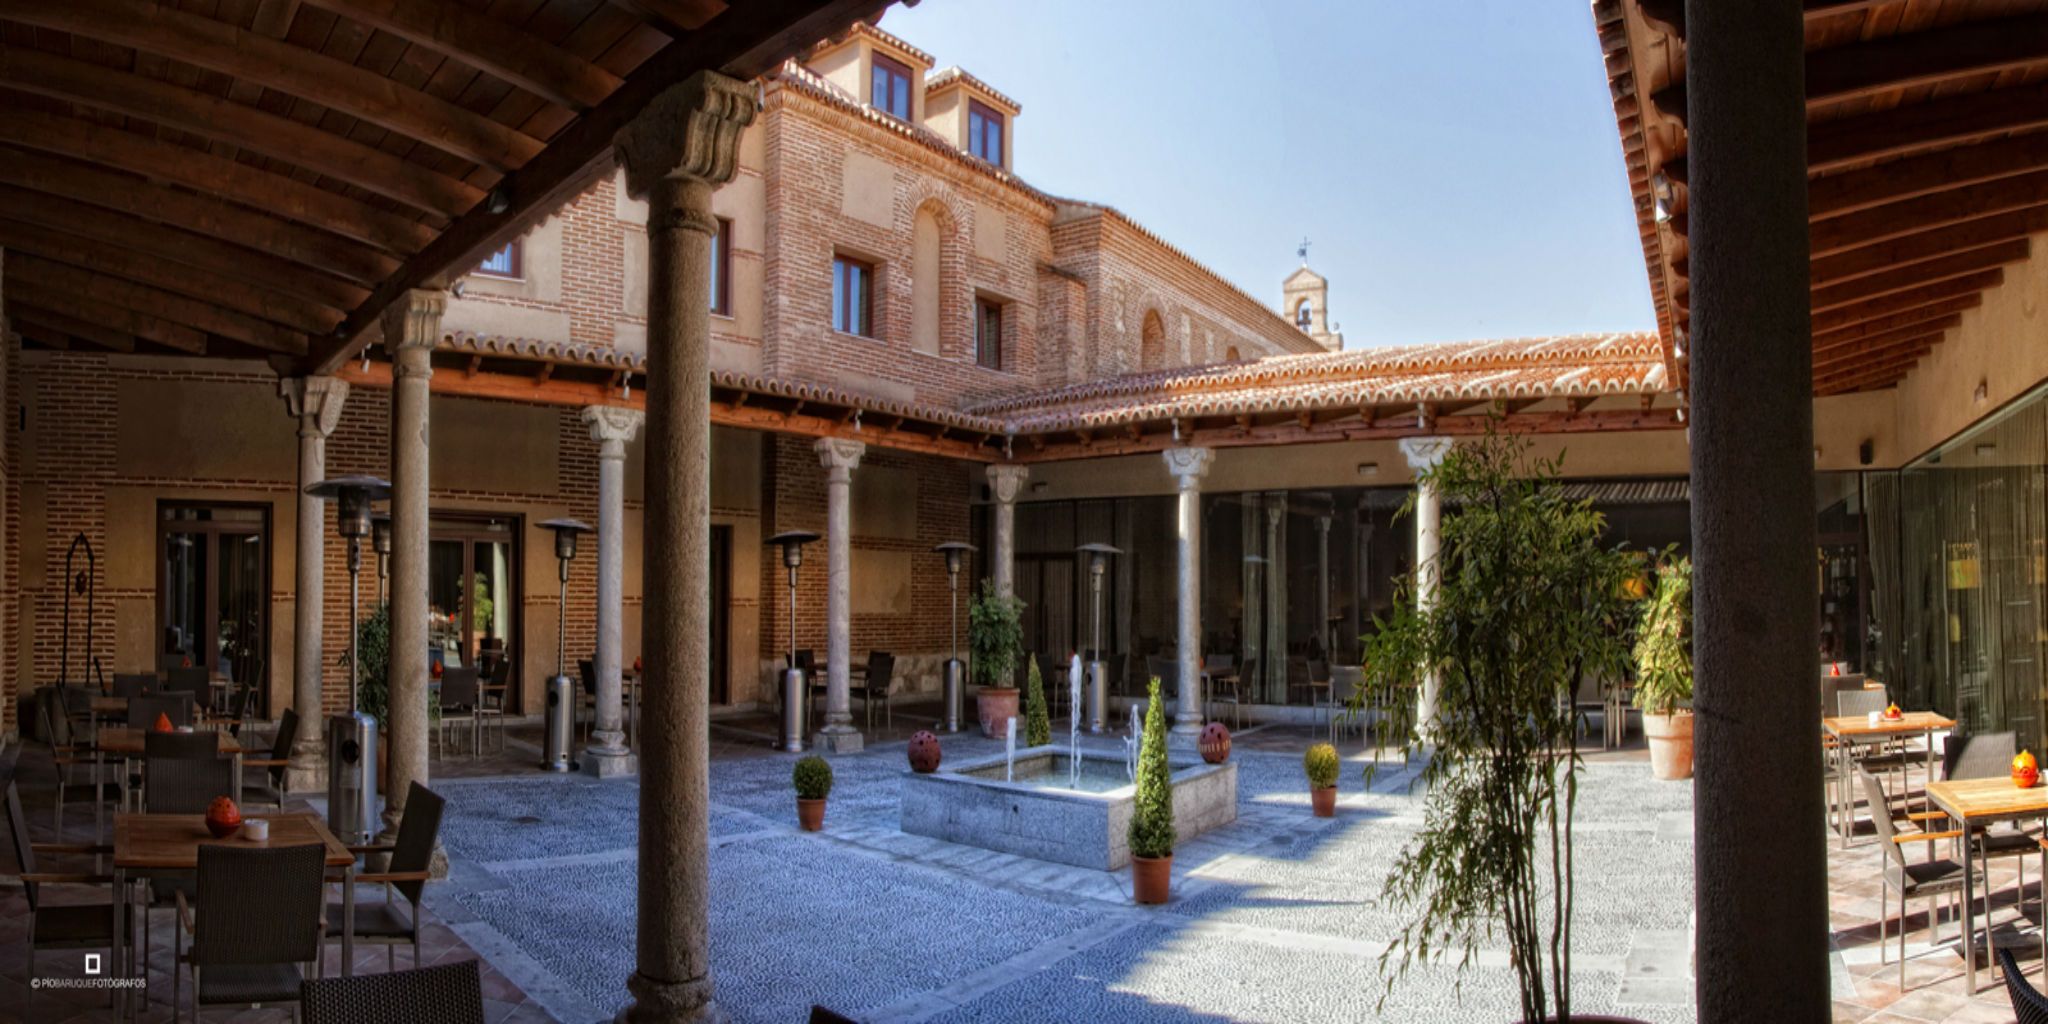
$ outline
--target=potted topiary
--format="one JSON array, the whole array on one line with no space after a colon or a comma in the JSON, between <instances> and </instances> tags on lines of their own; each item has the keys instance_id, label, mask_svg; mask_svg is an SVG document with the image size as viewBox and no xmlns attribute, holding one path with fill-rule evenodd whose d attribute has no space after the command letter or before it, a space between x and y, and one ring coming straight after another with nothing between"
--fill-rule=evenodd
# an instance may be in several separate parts
<instances>
[{"instance_id":1,"label":"potted topiary","mask_svg":"<svg viewBox=\"0 0 2048 1024\"><path fill-rule=\"evenodd\" d=\"M809 755L798 760L794 766L793 777L800 826L803 830L815 832L822 829L826 803L833 784L833 773L829 763L819 755Z\"/></svg>"},{"instance_id":2,"label":"potted topiary","mask_svg":"<svg viewBox=\"0 0 2048 1024\"><path fill-rule=\"evenodd\" d=\"M1160 698L1160 682L1156 676L1149 682L1147 711L1136 771L1135 803L1127 837L1132 856L1134 901L1141 904L1160 904L1169 900L1172 860L1175 839L1170 770L1167 755L1167 728Z\"/></svg>"},{"instance_id":3,"label":"potted topiary","mask_svg":"<svg viewBox=\"0 0 2048 1024\"><path fill-rule=\"evenodd\" d=\"M1025 742L1027 746L1041 746L1050 743L1051 737L1050 721L1044 685L1036 656L1031 654L1028 659Z\"/></svg>"},{"instance_id":4,"label":"potted topiary","mask_svg":"<svg viewBox=\"0 0 2048 1024\"><path fill-rule=\"evenodd\" d=\"M1687 705L1692 697L1693 675L1691 644L1691 565L1688 558L1673 558L1668 550L1658 566L1655 590L1644 608L1633 653L1637 671L1634 705L1643 712L1643 724L1650 751L1653 776L1659 779L1684 779L1692 776L1693 717Z\"/></svg>"},{"instance_id":5,"label":"potted topiary","mask_svg":"<svg viewBox=\"0 0 2048 1024\"><path fill-rule=\"evenodd\" d=\"M1304 756L1304 771L1311 788L1312 805L1314 816L1327 818L1334 816L1338 777L1340 772L1340 759L1334 747L1327 743L1319 743L1309 747Z\"/></svg>"},{"instance_id":6,"label":"potted topiary","mask_svg":"<svg viewBox=\"0 0 2048 1024\"><path fill-rule=\"evenodd\" d=\"M969 612L969 647L971 675L978 687L977 702L978 717L985 736L999 738L1004 737L1008 721L1018 714L1018 689L1014 686L1015 674L1022 651L1021 602L1012 596L1001 594L990 580L984 580L979 595L971 602Z\"/></svg>"}]
</instances>

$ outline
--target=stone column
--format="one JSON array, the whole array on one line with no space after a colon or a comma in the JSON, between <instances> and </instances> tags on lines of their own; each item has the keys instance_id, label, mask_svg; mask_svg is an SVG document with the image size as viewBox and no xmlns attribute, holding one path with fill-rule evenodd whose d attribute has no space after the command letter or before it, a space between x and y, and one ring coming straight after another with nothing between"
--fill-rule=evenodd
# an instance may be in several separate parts
<instances>
[{"instance_id":1,"label":"stone column","mask_svg":"<svg viewBox=\"0 0 2048 1024\"><path fill-rule=\"evenodd\" d=\"M595 727L583 763L586 770L602 778L636 775L638 759L625 744L621 677L623 600L625 448L639 430L645 415L637 410L607 406L585 407L582 418L599 444L598 553L595 668L597 679Z\"/></svg>"},{"instance_id":2,"label":"stone column","mask_svg":"<svg viewBox=\"0 0 2048 1024\"><path fill-rule=\"evenodd\" d=\"M296 563L293 690L292 705L301 723L288 758L287 787L296 792L318 791L327 785L322 704L325 501L306 493L306 488L325 479L325 442L339 423L349 387L346 382L327 375L282 379L278 388L290 415L298 422L299 462L295 559Z\"/></svg>"},{"instance_id":3,"label":"stone column","mask_svg":"<svg viewBox=\"0 0 2048 1024\"><path fill-rule=\"evenodd\" d=\"M430 453L429 412L430 353L439 335L447 295L439 290L414 289L388 307L382 321L385 344L393 364L390 433L392 552L391 556L389 697L388 734L379 739L387 748L389 769L380 841L395 841L410 783L428 784L429 570Z\"/></svg>"},{"instance_id":4,"label":"stone column","mask_svg":"<svg viewBox=\"0 0 2048 1024\"><path fill-rule=\"evenodd\" d=\"M1698 943L1697 1002L1700 1021L1827 1019L1830 1011L1828 885L1819 738L1812 726L1819 716L1808 225L1803 29L1799 5L1759 3L1685 4L1690 142L1692 333L1690 370L1695 657L1695 899Z\"/></svg>"},{"instance_id":5,"label":"stone column","mask_svg":"<svg viewBox=\"0 0 2048 1024\"><path fill-rule=\"evenodd\" d=\"M712 211L712 191L734 175L740 133L755 115L753 87L707 71L663 91L618 137L617 150L629 195L648 201L648 285L643 640L645 697L642 706L636 969L627 984L633 1000L618 1019L634 1023L722 1019L713 999L708 927L708 724L710 653L709 381L711 240L718 227Z\"/></svg>"},{"instance_id":6,"label":"stone column","mask_svg":"<svg viewBox=\"0 0 2048 1024\"><path fill-rule=\"evenodd\" d=\"M866 450L863 442L833 438L821 438L813 445L827 473L827 656L828 666L825 726L814 736L814 745L821 751L833 753L859 752L862 748L862 735L851 723L849 684L850 650L850 558L851 514L850 477Z\"/></svg>"},{"instance_id":7,"label":"stone column","mask_svg":"<svg viewBox=\"0 0 2048 1024\"><path fill-rule=\"evenodd\" d=\"M987 467L986 474L995 502L995 517L993 531L993 552L991 558L991 577L997 592L1005 596L1014 596L1014 520L1015 500L1030 471L1026 465L992 464Z\"/></svg>"},{"instance_id":8,"label":"stone column","mask_svg":"<svg viewBox=\"0 0 2048 1024\"><path fill-rule=\"evenodd\" d=\"M1199 447L1168 448L1163 452L1168 472L1174 477L1177 489L1177 523L1176 540L1177 572L1177 651L1178 705L1173 728L1174 739L1194 743L1204 725L1200 696L1201 650L1201 500L1200 482L1212 462L1212 450Z\"/></svg>"},{"instance_id":9,"label":"stone column","mask_svg":"<svg viewBox=\"0 0 2048 1024\"><path fill-rule=\"evenodd\" d=\"M1441 579L1439 560L1441 513L1439 492L1433 483L1418 480L1414 514L1416 525L1416 605L1425 612L1435 606ZM1400 448L1411 469L1419 474L1437 466L1451 449L1452 441L1445 437L1402 438ZM1417 710L1416 727L1419 735L1426 739L1433 733L1438 711L1440 678L1433 670L1424 676Z\"/></svg>"}]
</instances>

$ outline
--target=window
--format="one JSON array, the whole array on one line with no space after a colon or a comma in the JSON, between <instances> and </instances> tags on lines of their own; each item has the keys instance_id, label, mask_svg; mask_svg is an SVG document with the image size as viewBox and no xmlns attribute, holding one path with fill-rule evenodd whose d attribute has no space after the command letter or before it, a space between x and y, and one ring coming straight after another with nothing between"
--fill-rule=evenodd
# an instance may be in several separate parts
<instances>
[{"instance_id":1,"label":"window","mask_svg":"<svg viewBox=\"0 0 2048 1024\"><path fill-rule=\"evenodd\" d=\"M474 273L483 276L518 280L523 277L523 247L520 240L514 240L479 264Z\"/></svg>"},{"instance_id":2,"label":"window","mask_svg":"<svg viewBox=\"0 0 2048 1024\"><path fill-rule=\"evenodd\" d=\"M1003 369L1002 348L1003 308L1001 304L990 300L977 298L975 302L976 322L975 348L977 365L985 368L999 370Z\"/></svg>"},{"instance_id":3,"label":"window","mask_svg":"<svg viewBox=\"0 0 2048 1024\"><path fill-rule=\"evenodd\" d=\"M1299 304L1296 311L1295 321L1298 328L1304 332L1310 332L1312 325L1312 307L1309 300L1304 299Z\"/></svg>"},{"instance_id":4,"label":"window","mask_svg":"<svg viewBox=\"0 0 2048 1024\"><path fill-rule=\"evenodd\" d=\"M719 218L711 242L711 263L710 300L712 313L727 316L732 315L731 291L731 243L732 223L729 219Z\"/></svg>"},{"instance_id":5,"label":"window","mask_svg":"<svg viewBox=\"0 0 2048 1024\"><path fill-rule=\"evenodd\" d=\"M872 106L907 122L912 116L911 87L912 73L906 65L878 53L873 56L870 102Z\"/></svg>"},{"instance_id":6,"label":"window","mask_svg":"<svg viewBox=\"0 0 2048 1024\"><path fill-rule=\"evenodd\" d=\"M999 166L1003 165L1004 119L1002 115L978 101L969 100L969 111L968 150L971 154Z\"/></svg>"},{"instance_id":7,"label":"window","mask_svg":"<svg viewBox=\"0 0 2048 1024\"><path fill-rule=\"evenodd\" d=\"M873 338L873 296L875 269L872 265L845 257L836 257L834 261L833 298L833 329L843 333Z\"/></svg>"}]
</instances>

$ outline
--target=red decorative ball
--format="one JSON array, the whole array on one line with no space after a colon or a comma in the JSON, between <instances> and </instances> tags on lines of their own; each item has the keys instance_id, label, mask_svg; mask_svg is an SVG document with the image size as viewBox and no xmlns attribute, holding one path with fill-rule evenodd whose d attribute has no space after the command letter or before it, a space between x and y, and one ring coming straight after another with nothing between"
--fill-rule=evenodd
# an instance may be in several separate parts
<instances>
[{"instance_id":1,"label":"red decorative ball","mask_svg":"<svg viewBox=\"0 0 2048 1024\"><path fill-rule=\"evenodd\" d=\"M238 808L230 798L224 796L215 798L210 804L205 816L206 825L210 833L217 839L223 839L233 834L241 827L243 820Z\"/></svg>"},{"instance_id":2,"label":"red decorative ball","mask_svg":"<svg viewBox=\"0 0 2048 1024\"><path fill-rule=\"evenodd\" d=\"M1227 760L1231 749L1231 738L1228 729L1219 721L1209 722L1203 729L1198 739L1198 748L1205 762L1212 764L1220 764Z\"/></svg>"},{"instance_id":3,"label":"red decorative ball","mask_svg":"<svg viewBox=\"0 0 2048 1024\"><path fill-rule=\"evenodd\" d=\"M2016 787L2023 789L2033 788L2038 782L2040 775L2039 770L2035 768L2017 768L2011 771L2011 776Z\"/></svg>"},{"instance_id":4,"label":"red decorative ball","mask_svg":"<svg viewBox=\"0 0 2048 1024\"><path fill-rule=\"evenodd\" d=\"M908 744L908 758L911 768L918 773L930 773L936 770L940 763L942 755L939 738L928 730L921 730L914 734Z\"/></svg>"}]
</instances>

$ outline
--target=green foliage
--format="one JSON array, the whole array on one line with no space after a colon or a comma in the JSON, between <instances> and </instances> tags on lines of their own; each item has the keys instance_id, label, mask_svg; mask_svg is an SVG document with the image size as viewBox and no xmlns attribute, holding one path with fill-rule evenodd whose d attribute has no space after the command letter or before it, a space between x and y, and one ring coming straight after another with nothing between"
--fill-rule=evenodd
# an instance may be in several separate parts
<instances>
[{"instance_id":1,"label":"green foliage","mask_svg":"<svg viewBox=\"0 0 2048 1024\"><path fill-rule=\"evenodd\" d=\"M369 615L358 622L357 639L361 663L357 694L358 709L371 716L378 722L380 732L388 733L389 693L390 612L388 603L375 608ZM343 652L344 669L348 654Z\"/></svg>"},{"instance_id":2,"label":"green foliage","mask_svg":"<svg viewBox=\"0 0 2048 1024\"><path fill-rule=\"evenodd\" d=\"M495 605L489 578L484 572L473 573L471 609L473 629L477 634L492 635L495 612Z\"/></svg>"},{"instance_id":3,"label":"green foliage","mask_svg":"<svg viewBox=\"0 0 2048 1024\"><path fill-rule=\"evenodd\" d=\"M1581 677L1619 677L1628 666L1626 582L1641 563L1634 555L1602 546L1603 520L1587 501L1567 501L1557 483L1559 461L1530 457L1528 444L1490 429L1482 439L1459 446L1423 477L1443 498L1442 548L1434 567L1441 582L1436 601L1426 608L1417 600L1415 576L1399 582L1393 608L1366 643L1367 676L1352 709L1414 707L1425 677L1437 678L1436 717L1405 736L1403 752L1431 749L1417 782L1427 788L1425 827L1408 843L1384 877L1385 898L1410 921L1380 960L1388 987L1412 965L1460 949L1459 971L1470 965L1481 937L1504 933L1515 965L1523 1020L1569 1017L1572 904L1572 819L1582 762L1572 696Z\"/></svg>"},{"instance_id":4,"label":"green foliage","mask_svg":"<svg viewBox=\"0 0 2048 1024\"><path fill-rule=\"evenodd\" d=\"M1336 785L1340 770L1340 759L1334 747L1327 743L1319 743L1309 747L1304 756L1304 772L1311 786L1320 789Z\"/></svg>"},{"instance_id":5,"label":"green foliage","mask_svg":"<svg viewBox=\"0 0 2048 1024\"><path fill-rule=\"evenodd\" d=\"M1693 686L1691 592L1692 568L1689 558L1675 557L1669 549L1658 565L1656 590L1643 610L1634 650L1636 669L1635 706L1651 714L1669 715L1682 703L1691 701Z\"/></svg>"},{"instance_id":6,"label":"green foliage","mask_svg":"<svg viewBox=\"0 0 2048 1024\"><path fill-rule=\"evenodd\" d=\"M833 786L833 772L829 763L821 756L809 755L797 760L793 770L793 784L798 798L815 800L827 798Z\"/></svg>"},{"instance_id":7,"label":"green foliage","mask_svg":"<svg viewBox=\"0 0 2048 1024\"><path fill-rule=\"evenodd\" d=\"M1129 828L1129 846L1134 856L1163 857L1172 854L1175 839L1170 772L1167 754L1167 726L1160 694L1160 680L1153 676L1148 685L1148 703L1136 773L1135 807Z\"/></svg>"},{"instance_id":8,"label":"green foliage","mask_svg":"<svg viewBox=\"0 0 2048 1024\"><path fill-rule=\"evenodd\" d=\"M1038 746L1048 744L1051 739L1051 728L1044 685L1036 655L1030 655L1028 665L1026 739L1026 746Z\"/></svg>"},{"instance_id":9,"label":"green foliage","mask_svg":"<svg viewBox=\"0 0 2048 1024\"><path fill-rule=\"evenodd\" d=\"M982 582L979 595L969 604L969 651L971 672L975 683L983 687L1008 688L1014 686L1014 676L1023 647L1021 620L1022 603L1014 597L999 593L991 579Z\"/></svg>"}]
</instances>

